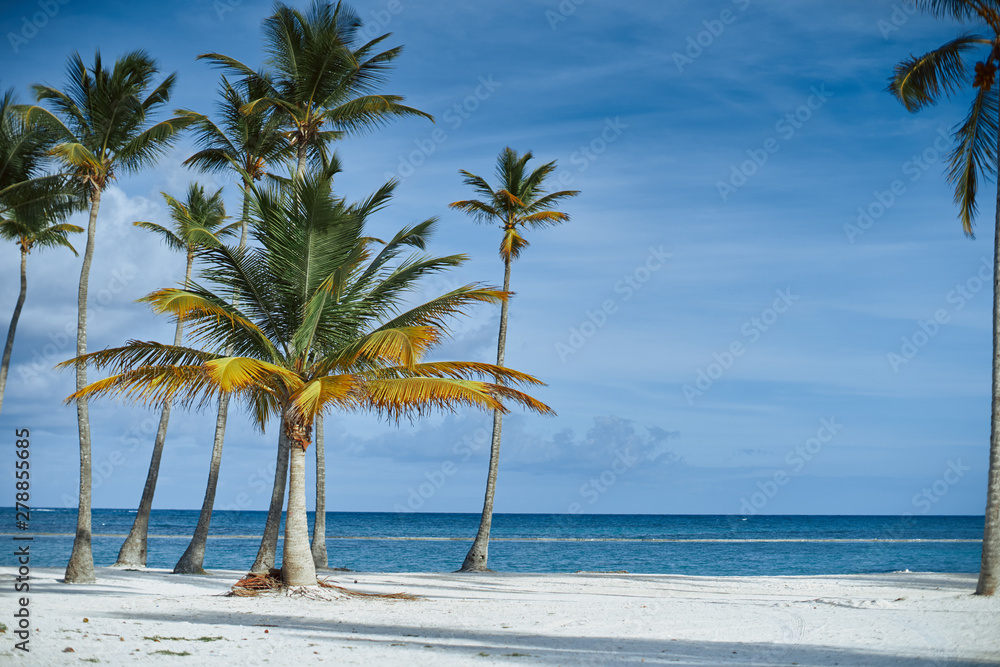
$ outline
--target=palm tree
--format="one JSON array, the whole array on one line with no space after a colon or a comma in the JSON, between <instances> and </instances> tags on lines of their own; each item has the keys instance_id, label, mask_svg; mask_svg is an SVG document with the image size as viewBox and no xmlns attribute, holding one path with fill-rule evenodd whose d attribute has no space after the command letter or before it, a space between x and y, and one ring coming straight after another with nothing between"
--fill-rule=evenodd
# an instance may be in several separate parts
<instances>
[{"instance_id":1,"label":"palm tree","mask_svg":"<svg viewBox=\"0 0 1000 667\"><path fill-rule=\"evenodd\" d=\"M978 32L968 32L919 57L911 56L896 65L888 89L909 111L914 112L966 89L970 84L975 93L968 115L954 133L957 145L950 155L949 181L955 185L955 202L959 207L959 217L966 235L972 238L979 179L996 175L1000 166L998 147L1000 120L1000 98L995 76L1000 58L1000 3L996 0L918 0L917 7L939 17L976 24ZM1000 582L1000 339L994 334L992 412L988 482L981 570L976 591L980 595L994 595ZM994 260L994 286L1000 279L1000 203L995 219ZM994 289L994 331L1000 331L1000 292ZM997 197L1000 202L1000 180Z\"/></svg>"},{"instance_id":2,"label":"palm tree","mask_svg":"<svg viewBox=\"0 0 1000 667\"><path fill-rule=\"evenodd\" d=\"M484 223L499 223L504 233L499 252L504 264L503 292L508 292L510 287L511 264L528 244L521 234L526 227L537 228L555 225L569 221L569 214L550 209L561 200L577 195L579 191L560 191L547 193L543 186L545 180L555 169L555 161L544 164L527 174L527 163L534 157L530 151L521 156L507 146L499 155L496 170L499 188L495 191L483 178L461 169L465 184L470 186L483 198L453 202L450 207L471 214L476 221ZM459 571L488 571L488 549L498 468L503 411L494 411L491 451L483 510L477 535ZM508 301L502 301L496 366L504 367L504 363L508 314Z\"/></svg>"},{"instance_id":3,"label":"palm tree","mask_svg":"<svg viewBox=\"0 0 1000 667\"><path fill-rule=\"evenodd\" d=\"M363 131L384 123L393 117L420 116L433 120L430 115L402 104L403 96L374 94L401 51L401 46L378 53L376 47L390 35L384 34L362 44L362 21L352 10L339 2L335 6L326 0L315 0L306 14L278 2L273 15L265 19L263 27L268 77L262 80L270 89L247 105L248 111L261 106L278 111L284 118L288 137L296 151L296 176L302 179L310 150L323 152L325 145L347 133ZM198 56L248 78L260 78L258 73L238 60L215 52Z\"/></svg>"},{"instance_id":4,"label":"palm tree","mask_svg":"<svg viewBox=\"0 0 1000 667\"><path fill-rule=\"evenodd\" d=\"M261 108L248 113L243 110L247 104L269 91L271 87L264 73L253 77L245 77L232 84L223 76L220 93L221 103L218 108L222 123L218 125L204 115L182 110L177 113L188 118L202 149L183 163L210 172L231 170L240 176L242 187L242 207L240 248L245 247L248 233L250 197L250 186L270 174L271 165L290 157L290 146L281 126L282 119L272 110ZM174 573L204 573L203 564L218 482L228 414L229 400L228 393L219 397L216 425L207 483L199 518L192 539L174 568Z\"/></svg>"},{"instance_id":5,"label":"palm tree","mask_svg":"<svg viewBox=\"0 0 1000 667\"><path fill-rule=\"evenodd\" d=\"M198 56L249 79L255 79L268 90L243 108L246 112L261 109L275 110L283 119L288 139L295 149L296 159L295 178L302 181L310 156L320 165L328 161L327 144L349 133L360 132L385 123L393 117L420 116L433 120L430 115L402 104L403 96L375 94L401 50L400 46L379 53L376 47L390 36L386 34L362 43L362 21L353 11L339 2L335 5L326 0L315 0L306 14L278 2L273 15L264 20L263 28L267 58L264 76L236 59L215 52ZM261 546L252 571L266 572L274 563L283 497L288 454L279 448L275 482ZM322 457L318 441L317 456Z\"/></svg>"},{"instance_id":6,"label":"palm tree","mask_svg":"<svg viewBox=\"0 0 1000 667\"><path fill-rule=\"evenodd\" d=\"M21 255L20 270L20 290L11 320L0 366L0 406L2 402L16 330L22 308L26 298L27 285L26 268L28 255L33 248L64 246L68 248L76 255L76 251L67 239L67 234L83 232L83 227L65 223L55 223L50 220L27 218L15 213L6 218L0 218L0 238L16 242L19 246Z\"/></svg>"},{"instance_id":7,"label":"palm tree","mask_svg":"<svg viewBox=\"0 0 1000 667\"><path fill-rule=\"evenodd\" d=\"M90 205L87 239L79 284L77 357L86 354L88 284L96 237L96 226L102 193L120 173L136 172L153 164L174 141L186 121L179 117L149 125L149 117L168 101L176 78L172 73L150 91L157 70L156 61L139 49L120 57L110 70L104 66L99 52L95 54L94 66L88 69L77 52L69 58L68 83L65 91L42 85L33 86L38 101L47 101L56 113L35 105L26 110L26 117L45 119L60 130L60 142L51 151L86 192ZM77 402L80 449L80 496L76 534L64 581L69 584L95 582L91 544L91 444L87 396ZM88 384L86 366L81 364L76 367L76 386L78 391Z\"/></svg>"},{"instance_id":8,"label":"palm tree","mask_svg":"<svg viewBox=\"0 0 1000 667\"><path fill-rule=\"evenodd\" d=\"M48 247L56 245L65 245L75 252L66 237L68 233L83 230L72 225L63 225L56 222L78 207L79 201L69 184L59 175L45 175L42 170L55 139L50 127L40 124L26 122L22 113L17 107L13 90L8 90L0 98L0 238L17 242L21 250L21 267L20 290L11 321L0 367L0 408L2 404L16 329L26 295L26 261L32 247Z\"/></svg>"},{"instance_id":9,"label":"palm tree","mask_svg":"<svg viewBox=\"0 0 1000 667\"><path fill-rule=\"evenodd\" d=\"M423 248L435 221L429 220L403 229L379 250L377 240L363 236L366 217L386 203L394 185L388 184L363 203L351 205L332 196L330 173L322 172L288 188L254 188L255 236L261 247L245 248L216 247L204 251L209 267L202 275L218 288L195 284L188 289L162 289L143 298L157 311L189 322L191 339L199 348L132 341L123 347L93 353L64 364L89 363L115 373L71 395L70 400L93 395L117 395L156 406L175 399L186 406L210 404L221 393L230 393L245 402L261 430L272 417L280 418L279 439L290 443L289 495L282 563L283 582L288 586L314 586L317 580L308 541L304 477L305 456L315 417L328 409L371 410L394 420L421 415L436 407L451 409L463 405L505 410L505 400L545 414L549 409L514 386L539 383L532 377L512 370L475 362L425 362L422 357L446 335L446 319L473 303L502 301L505 293L475 285L466 286L401 312L400 307L420 278L461 264L464 256L413 256L394 261L408 247ZM237 304L227 298L235 291L242 296ZM234 355L218 353L233 347Z\"/></svg>"},{"instance_id":10,"label":"palm tree","mask_svg":"<svg viewBox=\"0 0 1000 667\"><path fill-rule=\"evenodd\" d=\"M0 215L16 208L22 217L29 217L33 219L58 219L79 205L79 194L61 173L45 173L45 168L50 160L49 152L58 139L58 128L43 117L28 118L17 101L13 89L7 89L0 98Z\"/></svg>"},{"instance_id":11,"label":"palm tree","mask_svg":"<svg viewBox=\"0 0 1000 667\"><path fill-rule=\"evenodd\" d=\"M159 235L169 249L186 252L185 278L183 283L185 290L190 286L192 266L197 253L202 249L218 245L224 237L233 233L240 222L225 225L226 217L221 188L209 197L202 186L192 183L188 189L186 200L182 202L165 193L161 193L170 211L174 224L172 230L156 223L141 221L133 224ZM120 550L114 566L128 568L145 567L147 558L147 544L148 526L171 409L171 403L164 403L153 446L151 460L137 513L129 533ZM182 343L183 321L177 320L173 345L178 346Z\"/></svg>"}]
</instances>

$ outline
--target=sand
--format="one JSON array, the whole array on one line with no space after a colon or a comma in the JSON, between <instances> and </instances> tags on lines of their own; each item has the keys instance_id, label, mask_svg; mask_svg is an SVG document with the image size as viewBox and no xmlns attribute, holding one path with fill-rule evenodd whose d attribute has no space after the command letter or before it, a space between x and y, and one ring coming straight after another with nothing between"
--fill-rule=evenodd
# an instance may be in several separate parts
<instances>
[{"instance_id":1,"label":"sand","mask_svg":"<svg viewBox=\"0 0 1000 667\"><path fill-rule=\"evenodd\" d=\"M551 574L333 573L329 580L363 593L412 593L418 600L371 598L316 600L277 595L249 598L224 596L242 572L215 572L208 576L173 575L161 569L137 572L98 568L98 584L69 586L61 583L62 569L33 568L30 598L30 654L15 650L13 568L1 568L0 620L9 628L0 635L0 665L136 664L219 665L468 665L491 664L601 665L617 663L691 665L1000 665L1000 598L974 597L975 575L922 573L810 577L711 577L617 574Z\"/></svg>"}]
</instances>

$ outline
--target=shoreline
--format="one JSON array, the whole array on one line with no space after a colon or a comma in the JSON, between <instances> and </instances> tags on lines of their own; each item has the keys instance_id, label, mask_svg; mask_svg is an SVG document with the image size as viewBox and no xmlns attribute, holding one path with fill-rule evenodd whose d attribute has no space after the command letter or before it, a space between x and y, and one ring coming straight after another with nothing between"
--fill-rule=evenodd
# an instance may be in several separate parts
<instances>
[{"instance_id":1,"label":"shoreline","mask_svg":"<svg viewBox=\"0 0 1000 667\"><path fill-rule=\"evenodd\" d=\"M273 593L254 598L224 596L245 571L216 570L207 575L174 575L164 568L135 571L98 567L96 584L63 585L63 568L31 568L29 654L14 649L12 618L19 593L13 593L14 567L0 567L7 631L0 634L0 658L11 664L63 665L96 660L106 664L177 662L198 666L219 660L245 665L326 664L606 664L610 663L832 665L983 665L1000 663L1000 598L973 597L975 574L908 573L848 575L727 577L601 573L553 574L497 573L482 574L325 572L331 582L362 594L413 594L414 601L361 596L322 601Z\"/></svg>"}]
</instances>

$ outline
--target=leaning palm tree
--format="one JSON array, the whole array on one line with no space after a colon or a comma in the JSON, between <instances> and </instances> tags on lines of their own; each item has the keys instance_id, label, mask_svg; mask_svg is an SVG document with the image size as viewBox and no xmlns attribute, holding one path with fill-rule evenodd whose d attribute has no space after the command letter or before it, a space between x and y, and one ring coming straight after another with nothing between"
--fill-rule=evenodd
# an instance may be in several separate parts
<instances>
[{"instance_id":1,"label":"leaning palm tree","mask_svg":"<svg viewBox=\"0 0 1000 667\"><path fill-rule=\"evenodd\" d=\"M430 115L402 104L404 97L375 93L402 50L400 46L379 53L378 46L390 36L385 34L363 42L362 21L352 10L339 2L334 5L327 0L315 0L305 14L278 1L273 15L264 20L263 28L266 56L264 76L236 59L215 52L198 56L248 79L256 79L269 90L246 106L245 111L267 109L276 111L285 124L287 138L296 150L295 178L301 181L305 175L308 159L320 164L327 162L327 147L334 140L347 134L360 132L385 123L394 117L420 116L433 120ZM274 562L284 490L287 453L279 449L277 471L263 537L253 572L267 571Z\"/></svg>"},{"instance_id":2,"label":"leaning palm tree","mask_svg":"<svg viewBox=\"0 0 1000 667\"><path fill-rule=\"evenodd\" d=\"M504 291L509 292L512 263L529 243L520 233L527 227L536 228L560 224L569 220L569 214L551 210L554 205L565 198L577 195L579 191L561 191L546 193L543 182L555 169L555 161L544 164L527 173L527 163L534 157L530 151L521 156L509 147L503 150L498 158L496 169L499 188L495 191L483 178L461 169L465 184L470 186L483 198L453 202L449 207L471 214L476 221L484 223L498 223L504 232L499 254L504 263ZM475 539L459 571L484 571L488 569L488 549L499 460L503 411L494 411L491 451L484 504L479 528ZM501 306L500 322L496 365L503 367L504 363L509 303L505 300Z\"/></svg>"},{"instance_id":3,"label":"leaning palm tree","mask_svg":"<svg viewBox=\"0 0 1000 667\"><path fill-rule=\"evenodd\" d=\"M1000 166L998 147L1000 120L1000 93L995 77L1000 58L1000 3L996 0L917 0L917 7L936 16L974 24L975 29L919 57L912 56L896 65L888 89L910 112L916 112L940 100L971 89L975 91L969 113L954 134L957 145L950 155L948 178L955 186L954 198L965 234L972 238L980 177L996 177ZM992 417L984 535L981 568L976 593L980 595L994 595L1000 582L1000 355L999 340L994 335ZM994 286L1000 279L1000 181L998 181L997 208L995 213L994 266ZM1000 330L1000 291L994 290L993 318L995 331Z\"/></svg>"},{"instance_id":4,"label":"leaning palm tree","mask_svg":"<svg viewBox=\"0 0 1000 667\"><path fill-rule=\"evenodd\" d=\"M0 98L0 238L18 242L21 252L20 290L11 321L0 367L0 408L2 404L16 329L26 296L26 268L27 256L33 247L64 245L75 251L66 238L68 233L83 230L75 226L57 222L79 207L80 201L70 184L62 176L43 173L48 153L56 139L51 127L44 124L26 122L23 113L17 108L13 90L7 90Z\"/></svg>"},{"instance_id":5,"label":"leaning palm tree","mask_svg":"<svg viewBox=\"0 0 1000 667\"><path fill-rule=\"evenodd\" d=\"M102 193L120 173L136 172L153 164L176 139L178 131L187 121L175 118L150 125L150 116L167 103L176 78L173 73L149 91L158 70L155 60L141 50L125 54L108 70L97 52L93 67L87 67L77 52L70 57L67 71L68 83L65 91L42 85L33 86L37 99L49 103L56 113L36 105L26 110L26 117L45 119L59 129L61 139L52 152L85 191L90 205L87 239L79 284L78 301L77 356L87 354L87 305L89 276L96 238L96 228ZM80 492L76 534L64 581L68 583L87 583L95 580L91 543L91 445L88 402L84 395L77 403L80 451ZM88 384L86 366L82 364L76 368L76 386L78 391Z\"/></svg>"},{"instance_id":6,"label":"leaning palm tree","mask_svg":"<svg viewBox=\"0 0 1000 667\"><path fill-rule=\"evenodd\" d=\"M243 401L262 430L272 417L280 420L279 441L287 441L290 452L288 505L281 573L286 586L315 586L316 573L308 542L304 476L305 458L315 416L329 410L370 410L392 419L423 414L431 409L470 406L498 410L510 401L545 414L550 409L515 387L539 382L517 371L475 362L424 362L425 354L443 339L447 319L472 303L503 301L507 294L477 285L465 286L403 311L401 307L421 277L448 269L464 262L464 256L396 258L408 247L423 248L434 223L432 219L403 229L385 245L364 235L365 218L387 202L393 185L385 186L363 203L351 205L332 196L330 174L321 173L289 188L254 188L255 237L260 246L240 249L223 246L204 251L208 266L201 276L211 284L194 284L188 289L162 289L143 298L156 310L186 321L195 348L133 341L123 347L93 353L63 364L86 363L113 371L111 376L74 393L69 399L108 394L158 406L174 399L186 405L207 405L226 392ZM235 304L228 297L235 291L242 296Z\"/></svg>"},{"instance_id":7,"label":"leaning palm tree","mask_svg":"<svg viewBox=\"0 0 1000 667\"><path fill-rule=\"evenodd\" d=\"M169 249L184 252L186 256L185 275L183 283L185 289L190 286L192 269L195 257L202 249L219 245L222 239L233 233L240 222L225 224L227 218L222 198L222 188L209 196L201 185L193 183L188 188L186 199L182 202L165 193L161 193L169 209L173 223L173 230L153 222L140 221L133 224L159 236ZM148 527L171 410L171 403L164 403L154 441L150 463L139 506L129 533L120 550L114 567L139 568L146 566ZM173 345L180 346L183 334L183 321L177 320Z\"/></svg>"},{"instance_id":8,"label":"leaning palm tree","mask_svg":"<svg viewBox=\"0 0 1000 667\"><path fill-rule=\"evenodd\" d=\"M223 76L218 107L220 123L216 124L207 116L190 111L181 110L177 113L189 119L201 149L183 163L210 172L232 171L240 178L242 203L240 247L246 246L250 213L249 191L252 184L271 174L272 165L290 157L290 145L281 126L282 120L274 110L261 108L250 112L243 111L247 104L271 90L265 73L252 77L245 77L232 84ZM175 573L204 573L203 565L218 482L228 416L229 394L222 394L219 399L213 445L206 488L198 521L190 542L173 569Z\"/></svg>"},{"instance_id":9,"label":"leaning palm tree","mask_svg":"<svg viewBox=\"0 0 1000 667\"><path fill-rule=\"evenodd\" d=\"M68 247L76 256L77 252L66 237L70 234L83 232L83 228L75 225L30 217L13 211L6 218L0 217L0 239L17 242L20 250L20 289L11 320L0 366L0 406L2 402L18 321L26 298L27 286L27 258L32 249L59 246Z\"/></svg>"}]
</instances>

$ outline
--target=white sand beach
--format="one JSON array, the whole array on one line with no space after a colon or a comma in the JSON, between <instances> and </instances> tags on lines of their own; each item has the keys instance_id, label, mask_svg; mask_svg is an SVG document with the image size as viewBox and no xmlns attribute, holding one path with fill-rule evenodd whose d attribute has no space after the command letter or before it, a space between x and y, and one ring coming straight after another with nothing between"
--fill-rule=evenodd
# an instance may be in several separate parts
<instances>
[{"instance_id":1,"label":"white sand beach","mask_svg":"<svg viewBox=\"0 0 1000 667\"><path fill-rule=\"evenodd\" d=\"M707 577L624 574L557 574L335 573L329 580L357 591L373 593L407 592L419 599L350 598L326 601L271 595L252 598L224 596L241 572L215 572L209 576L172 575L162 569L137 572L98 568L98 584L65 586L60 568L33 569L29 609L32 623L29 654L14 649L12 567L0 568L4 586L2 619L9 629L0 636L0 664L25 665L113 664L256 665L347 664L470 665L493 664L600 665L614 663L693 665L1000 665L1000 599L973 597L974 574L905 573L814 577Z\"/></svg>"}]
</instances>

